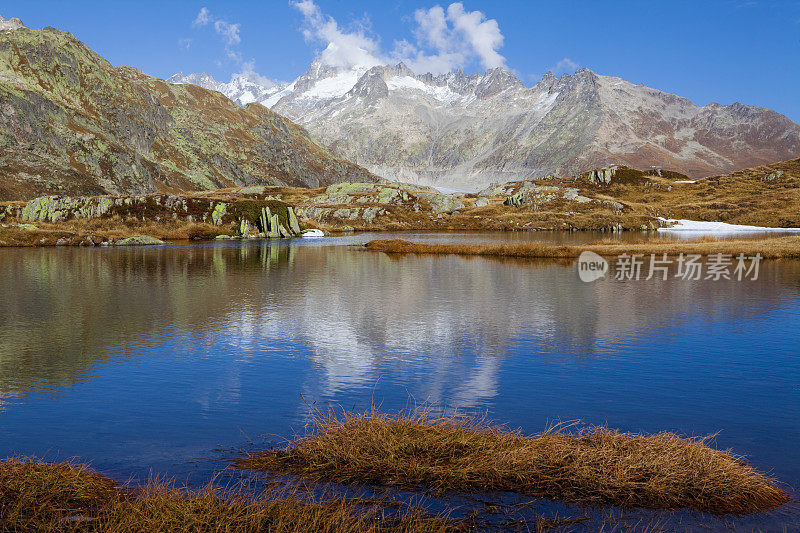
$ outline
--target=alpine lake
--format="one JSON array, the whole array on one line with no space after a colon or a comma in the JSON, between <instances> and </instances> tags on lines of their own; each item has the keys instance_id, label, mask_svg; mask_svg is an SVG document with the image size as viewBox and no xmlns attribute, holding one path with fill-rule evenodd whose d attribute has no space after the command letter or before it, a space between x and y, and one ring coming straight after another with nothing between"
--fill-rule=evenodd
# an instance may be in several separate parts
<instances>
[{"instance_id":1,"label":"alpine lake","mask_svg":"<svg viewBox=\"0 0 800 533\"><path fill-rule=\"evenodd\" d=\"M54 461L75 459L112 478L135 485L157 476L195 487L216 479L266 476L229 469L230 461L247 453L284 444L286 439L304 432L314 409L368 410L373 404L388 412L424 405L490 420L532 435L555 423L577 421L645 434L670 431L687 436L715 435L712 446L733 451L782 482L795 501L768 513L723 518L690 511L662 512L582 506L513 495L441 495L395 492L432 510L451 509L455 517L475 508L485 513L498 502L521 513L589 517L583 528L612 518L619 527L653 522L678 529L800 531L800 309L800 260L764 260L755 279L682 279L671 265L668 276L647 278L647 261L640 279L617 279L613 272L591 283L580 280L575 261L526 260L385 254L360 250L355 244L375 238L397 237L428 242L508 242L528 239L579 245L609 234L532 232L520 233L357 234L319 239L237 241L145 247L2 249L0 258L0 456L31 455ZM378 487L346 487L343 491L386 492ZM617 234L616 239L643 238L639 235Z\"/></svg>"}]
</instances>

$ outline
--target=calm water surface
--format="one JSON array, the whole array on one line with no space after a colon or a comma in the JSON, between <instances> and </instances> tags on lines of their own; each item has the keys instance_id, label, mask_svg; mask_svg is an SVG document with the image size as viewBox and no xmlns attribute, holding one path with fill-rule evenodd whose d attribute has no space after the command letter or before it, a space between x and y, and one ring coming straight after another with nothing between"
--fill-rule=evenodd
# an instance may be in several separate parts
<instances>
[{"instance_id":1,"label":"calm water surface","mask_svg":"<svg viewBox=\"0 0 800 533\"><path fill-rule=\"evenodd\" d=\"M259 242L120 249L0 249L0 456L26 453L54 460L75 457L120 480L145 480L153 472L197 484L205 482L250 443L277 444L305 425L310 413L305 401L365 410L373 399L389 412L423 401L480 414L530 433L541 431L550 421L579 419L629 431L673 431L688 435L718 434L715 445L748 456L755 465L786 483L796 499L800 478L800 260L764 261L758 281L580 281L574 264L450 257L392 257L344 246L370 237L360 236L274 244ZM791 504L768 514L711 523L713 528L800 530L800 508ZM403 237L431 241L543 239L574 244L600 238L595 234L419 235ZM682 525L710 517L681 517Z\"/></svg>"}]
</instances>

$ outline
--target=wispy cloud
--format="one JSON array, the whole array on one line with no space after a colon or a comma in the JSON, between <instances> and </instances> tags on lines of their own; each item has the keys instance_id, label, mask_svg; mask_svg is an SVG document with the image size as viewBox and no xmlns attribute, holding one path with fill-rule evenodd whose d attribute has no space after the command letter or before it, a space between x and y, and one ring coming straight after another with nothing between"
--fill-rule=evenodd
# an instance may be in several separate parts
<instances>
[{"instance_id":1,"label":"wispy cloud","mask_svg":"<svg viewBox=\"0 0 800 533\"><path fill-rule=\"evenodd\" d=\"M188 50L190 49L193 42L193 38L183 38L178 40L178 47L183 50Z\"/></svg>"},{"instance_id":2,"label":"wispy cloud","mask_svg":"<svg viewBox=\"0 0 800 533\"><path fill-rule=\"evenodd\" d=\"M580 66L578 63L574 61L567 57L564 57L551 69L554 74L574 73Z\"/></svg>"},{"instance_id":3,"label":"wispy cloud","mask_svg":"<svg viewBox=\"0 0 800 533\"><path fill-rule=\"evenodd\" d=\"M343 29L334 18L323 13L313 0L297 0L291 4L302 13L304 18L303 34L308 42L319 42L326 46L319 58L326 64L343 67L362 66L367 67L401 61L417 72L445 72L477 62L484 68L506 67L506 60L499 52L505 39L496 20L487 18L481 11L467 11L461 2L452 3L446 9L439 4L427 9L419 9L414 12L412 33L414 37L413 43L406 39L396 41L390 51L382 51L377 38L370 35L363 24L349 30Z\"/></svg>"},{"instance_id":4,"label":"wispy cloud","mask_svg":"<svg viewBox=\"0 0 800 533\"><path fill-rule=\"evenodd\" d=\"M193 22L193 26L200 27L207 25L212 20L209 11L207 7L202 7L199 12L197 16Z\"/></svg>"},{"instance_id":5,"label":"wispy cloud","mask_svg":"<svg viewBox=\"0 0 800 533\"><path fill-rule=\"evenodd\" d=\"M193 28L212 27L215 33L220 37L224 44L224 50L227 57L241 68L232 78L242 76L266 86L271 86L275 84L266 77L259 74L255 71L255 60L244 61L239 47L242 41L240 32L241 24L229 22L212 14L207 7L202 7L192 23ZM180 39L179 44L184 42L187 50L192 43L192 39ZM221 66L221 62L217 61L216 65Z\"/></svg>"},{"instance_id":6,"label":"wispy cloud","mask_svg":"<svg viewBox=\"0 0 800 533\"><path fill-rule=\"evenodd\" d=\"M235 47L241 43L240 30L241 25L238 23L230 23L222 19L213 16L207 7L202 7L198 13L192 25L197 28L205 27L211 25L215 31L222 39L225 45L225 51L228 57L233 60L238 62L242 61L240 52Z\"/></svg>"}]
</instances>

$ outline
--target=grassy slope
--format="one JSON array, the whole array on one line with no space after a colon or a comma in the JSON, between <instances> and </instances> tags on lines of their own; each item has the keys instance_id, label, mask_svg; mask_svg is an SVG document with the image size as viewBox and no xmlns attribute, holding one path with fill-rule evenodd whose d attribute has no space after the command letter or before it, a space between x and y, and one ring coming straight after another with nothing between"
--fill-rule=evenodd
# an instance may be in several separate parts
<instances>
[{"instance_id":1,"label":"grassy slope","mask_svg":"<svg viewBox=\"0 0 800 533\"><path fill-rule=\"evenodd\" d=\"M9 111L0 116L0 199L25 199L44 193L81 194L167 192L251 184L315 185L347 180L375 180L367 171L337 157L297 125L257 104L241 108L217 92L189 85L170 85L130 67L114 67L69 33L47 28L40 30L21 29L0 34L0 97Z\"/></svg>"},{"instance_id":2,"label":"grassy slope","mask_svg":"<svg viewBox=\"0 0 800 533\"><path fill-rule=\"evenodd\" d=\"M740 171L732 174L699 180L695 183L677 183L681 177L676 175L652 176L632 170L613 180L610 185L595 185L583 176L548 179L528 180L534 185L559 188L554 198L532 205L517 207L503 205L505 198L518 190L525 182L512 182L501 187L496 196L488 197L488 205L477 207L478 195L469 193L461 198L466 207L457 212L438 215L424 209L414 210L411 202L396 206L375 205L389 212L369 223L359 220L340 220L330 217L315 222L326 229L335 230L347 225L364 230L407 230L411 229L460 230L480 229L485 230L608 230L618 226L630 230L658 227L661 223L658 218L679 218L773 227L800 227L800 159L787 161ZM283 189L282 193L288 202L298 206L315 206L325 191L317 189ZM560 197L567 189L577 189L578 194L593 201L583 203ZM784 171L783 178L771 181L761 179L777 171ZM330 205L343 208L374 205L369 203ZM616 209L611 202L622 203L622 209Z\"/></svg>"}]
</instances>

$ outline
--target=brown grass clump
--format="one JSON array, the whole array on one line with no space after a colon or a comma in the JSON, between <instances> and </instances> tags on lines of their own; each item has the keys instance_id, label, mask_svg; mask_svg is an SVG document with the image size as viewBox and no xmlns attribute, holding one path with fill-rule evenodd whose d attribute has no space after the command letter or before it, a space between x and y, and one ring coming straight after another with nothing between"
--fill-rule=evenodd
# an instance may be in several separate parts
<instances>
[{"instance_id":1,"label":"brown grass clump","mask_svg":"<svg viewBox=\"0 0 800 533\"><path fill-rule=\"evenodd\" d=\"M461 529L457 523L414 510L388 512L380 506L361 506L357 503L341 498L316 503L302 501L289 493L276 498L256 498L240 493L231 493L209 487L189 494L166 485L152 485L128 501L120 501L99 513L100 530L107 533L166 531L173 532L304 532L335 532L350 533L392 531L401 532L434 532L457 531Z\"/></svg>"},{"instance_id":2,"label":"brown grass clump","mask_svg":"<svg viewBox=\"0 0 800 533\"><path fill-rule=\"evenodd\" d=\"M7 531L40 530L55 529L68 517L93 511L110 502L116 496L116 483L90 471L85 467L68 462L60 463L46 463L24 458L15 458L0 462L0 530Z\"/></svg>"},{"instance_id":3,"label":"brown grass clump","mask_svg":"<svg viewBox=\"0 0 800 533\"><path fill-rule=\"evenodd\" d=\"M487 491L512 491L529 495L570 501L665 509L690 508L715 513L746 513L768 509L789 502L788 495L770 478L760 474L731 452L711 449L707 439L683 438L669 432L649 436L619 432L601 427L589 427L570 432L568 427L556 427L538 435L526 436L475 421L453 418L430 418L428 414L406 412L393 416L372 411L365 414L346 413L342 416L317 413L314 433L295 439L288 450L265 453L239 461L238 467L298 474L309 479L328 479L343 483L365 483L407 487L425 485L440 491L478 492Z\"/></svg>"},{"instance_id":4,"label":"brown grass clump","mask_svg":"<svg viewBox=\"0 0 800 533\"><path fill-rule=\"evenodd\" d=\"M345 533L395 531L408 533L458 531L464 528L463 524L438 516L429 515L415 508L391 509L384 505L366 505L363 501L340 498L316 501L305 495L272 488L256 497L242 491L222 490L209 486L198 491L180 490L167 483L154 482L142 489L122 489L113 481L72 463L46 463L15 458L0 462L0 531L82 532L97 531L109 533L167 531L174 532L304 532L313 531Z\"/></svg>"},{"instance_id":5,"label":"brown grass clump","mask_svg":"<svg viewBox=\"0 0 800 533\"><path fill-rule=\"evenodd\" d=\"M763 258L800 258L800 236L781 236L754 240L741 239L737 240L728 240L706 237L693 241L654 241L622 242L606 240L586 245L576 246L557 245L533 242L509 244L432 244L411 242L403 239L384 239L370 241L363 246L366 250L397 254L414 254L484 256L525 258L576 258L586 249L605 256L614 256L622 254L651 254L676 256L682 253L707 255L716 254L726 254L737 255L741 253L752 256L759 252Z\"/></svg>"}]
</instances>

